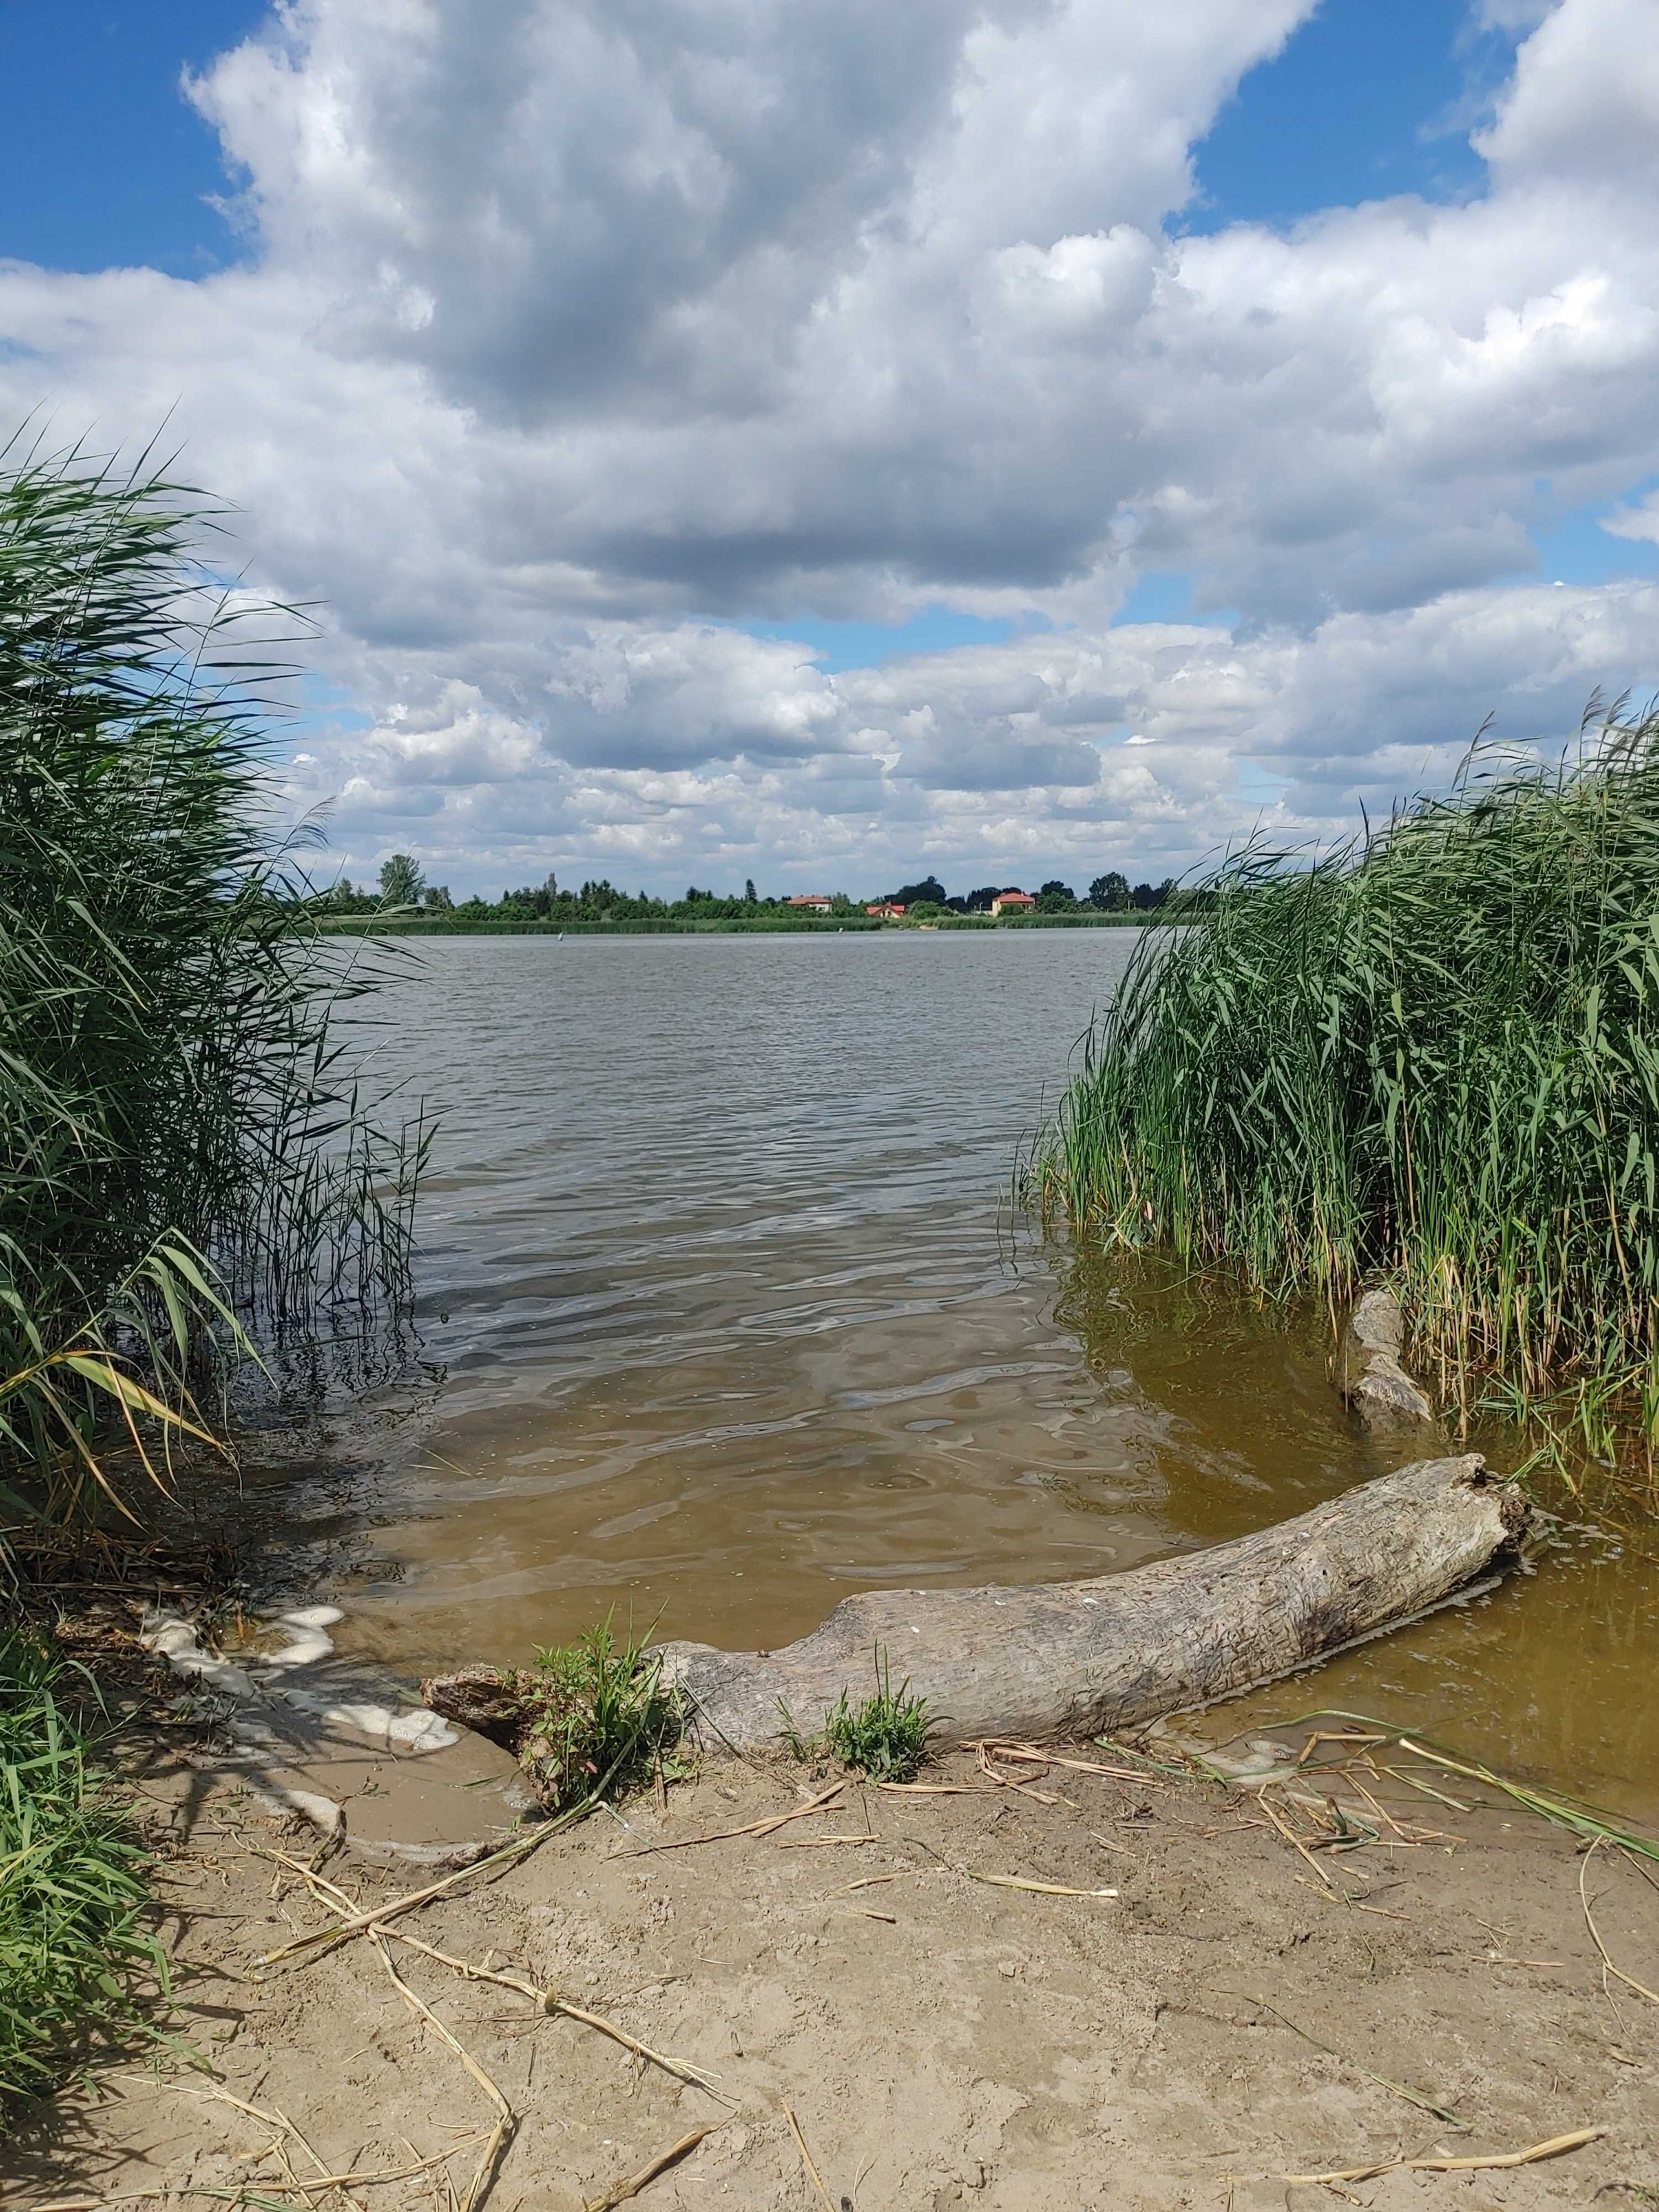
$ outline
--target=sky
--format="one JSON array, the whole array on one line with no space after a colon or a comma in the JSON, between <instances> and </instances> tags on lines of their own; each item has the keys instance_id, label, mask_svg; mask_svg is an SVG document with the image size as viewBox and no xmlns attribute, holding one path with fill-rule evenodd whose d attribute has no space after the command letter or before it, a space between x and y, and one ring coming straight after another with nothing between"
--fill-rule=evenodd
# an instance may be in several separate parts
<instances>
[{"instance_id":1,"label":"sky","mask_svg":"<svg viewBox=\"0 0 1659 2212\"><path fill-rule=\"evenodd\" d=\"M1185 873L1253 834L1304 848L1449 779L1481 724L1518 745L1569 738L1590 695L1659 690L1659 58L1647 0L0 0L0 426L136 454L162 426L183 474L229 502L246 588L316 609L309 682L270 748L278 818L326 814L333 869L362 878L402 849L459 895L542 879L877 892L932 870L950 885Z\"/></svg>"}]
</instances>

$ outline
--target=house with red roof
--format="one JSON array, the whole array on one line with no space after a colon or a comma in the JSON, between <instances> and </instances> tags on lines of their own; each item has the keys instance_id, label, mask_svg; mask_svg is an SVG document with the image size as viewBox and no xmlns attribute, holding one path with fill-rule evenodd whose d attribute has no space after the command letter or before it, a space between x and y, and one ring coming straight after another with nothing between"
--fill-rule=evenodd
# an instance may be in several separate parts
<instances>
[{"instance_id":1,"label":"house with red roof","mask_svg":"<svg viewBox=\"0 0 1659 2212\"><path fill-rule=\"evenodd\" d=\"M1034 897L1015 886L1000 891L991 903L991 912L994 917L1007 913L1016 915L1034 911L1036 902Z\"/></svg>"}]
</instances>

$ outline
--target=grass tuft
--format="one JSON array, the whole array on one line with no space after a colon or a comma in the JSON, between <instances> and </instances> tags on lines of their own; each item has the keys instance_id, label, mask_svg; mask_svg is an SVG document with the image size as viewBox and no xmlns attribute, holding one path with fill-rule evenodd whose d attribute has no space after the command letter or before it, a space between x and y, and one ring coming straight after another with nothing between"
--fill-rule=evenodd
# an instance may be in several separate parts
<instances>
[{"instance_id":1,"label":"grass tuft","mask_svg":"<svg viewBox=\"0 0 1659 2212\"><path fill-rule=\"evenodd\" d=\"M820 1735L807 1739L783 1709L781 1738L796 1758L807 1760L823 1752L873 1780L905 1782L914 1779L927 1755L927 1737L937 1723L923 1698L909 1695L908 1679L893 1692L887 1655L878 1645L874 1651L875 1689L871 1696L854 1707L844 1687L836 1706L826 1714Z\"/></svg>"},{"instance_id":2,"label":"grass tuft","mask_svg":"<svg viewBox=\"0 0 1659 2212\"><path fill-rule=\"evenodd\" d=\"M145 1923L145 1853L125 1813L110 1802L93 1756L95 1747L68 1691L71 1668L26 1631L0 1632L0 2129L9 2110L57 2087L98 2042L137 2027L143 1992L168 1987L165 1958Z\"/></svg>"},{"instance_id":3,"label":"grass tuft","mask_svg":"<svg viewBox=\"0 0 1659 2212\"><path fill-rule=\"evenodd\" d=\"M1382 830L1319 857L1251 846L1188 901L1188 927L1141 939L1113 1003L1097 1022L1030 1171L1036 1200L1118 1246L1163 1246L1194 1266L1226 1263L1263 1293L1317 1293L1334 1307L1376 1269L1399 1291L1418 1360L1462 1422L1483 1407L1525 1415L1553 1402L1561 1444L1611 1458L1621 1437L1659 1440L1659 711L1623 720L1617 708L1583 731L1579 748L1554 768L1486 745L1473 750L1450 795L1403 805Z\"/></svg>"},{"instance_id":4,"label":"grass tuft","mask_svg":"<svg viewBox=\"0 0 1659 2212\"><path fill-rule=\"evenodd\" d=\"M678 1742L684 1725L678 1694L662 1685L660 1656L649 1650L650 1637L616 1641L610 1616L570 1646L538 1648L534 1667L523 1671L517 1684L525 1724L517 1751L549 1809L561 1810L585 1796L606 1776L618 1796L641 1784Z\"/></svg>"}]
</instances>

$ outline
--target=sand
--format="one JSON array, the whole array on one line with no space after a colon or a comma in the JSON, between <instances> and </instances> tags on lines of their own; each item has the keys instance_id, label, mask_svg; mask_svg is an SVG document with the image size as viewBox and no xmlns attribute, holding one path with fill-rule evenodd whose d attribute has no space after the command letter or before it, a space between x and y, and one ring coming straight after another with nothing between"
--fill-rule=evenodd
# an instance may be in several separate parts
<instances>
[{"instance_id":1,"label":"sand","mask_svg":"<svg viewBox=\"0 0 1659 2212\"><path fill-rule=\"evenodd\" d=\"M694 1778L549 1839L501 1877L431 1902L395 1924L450 1954L524 1977L718 2079L713 2093L640 2062L592 2027L394 1943L397 1969L500 2088L516 2119L487 2200L501 2212L578 2212L693 2131L715 2130L640 2193L646 2212L694 2208L1110 2212L1181 2207L1641 2205L1659 2203L1659 2005L1605 1972L1580 1903L1581 1870L1603 1942L1626 1972L1659 1989L1659 1893L1638 1867L1499 1802L1464 1812L1373 1775L1373 1790L1407 1832L1346 1852L1297 1850L1249 1789L1151 1771L1141 1780L1005 1762L1036 1788L1000 1786L965 1753L927 1771L969 1794L895 1794L849 1780L824 1804L766 1835L689 1842L798 1808L837 1775L786 1763L703 1764ZM287 2117L331 2173L404 2168L473 2136L444 2167L352 2191L363 2207L448 2206L465 2197L493 2110L474 2077L399 1995L366 1938L267 1972L258 1957L328 1919L308 1886L269 1854L311 1855L318 1839L225 1776L179 1794L160 1741L143 1785L168 1855L160 1879L184 2033L214 2071L127 2059L56 2102L7 2147L10 2208L147 2191L198 2207L314 2167L293 2138L213 2093ZM1285 2179L1403 2157L1510 2152L1581 2128L1605 2130L1590 2145L1518 2171L1395 2172L1330 2189ZM364 1905L392 1899L427 1877L335 1855L324 1872ZM992 1874L1113 1895L1063 1896L988 1884ZM1353 1802L1352 1785L1328 1778L1310 1794ZM1070 1756L1111 1765L1115 1753L1081 1745ZM823 2179L814 2187L786 2106Z\"/></svg>"}]
</instances>

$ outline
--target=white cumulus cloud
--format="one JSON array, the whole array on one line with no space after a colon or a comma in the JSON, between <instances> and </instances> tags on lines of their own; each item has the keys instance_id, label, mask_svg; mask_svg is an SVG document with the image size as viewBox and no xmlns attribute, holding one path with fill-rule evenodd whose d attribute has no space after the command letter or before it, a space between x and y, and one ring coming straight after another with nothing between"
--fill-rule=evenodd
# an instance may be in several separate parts
<instances>
[{"instance_id":1,"label":"white cumulus cloud","mask_svg":"<svg viewBox=\"0 0 1659 2212\"><path fill-rule=\"evenodd\" d=\"M1516 738L1569 730L1589 690L1656 680L1653 586L1537 587L1532 533L1565 510L1612 501L1607 542L1659 540L1659 173L1641 153L1659 130L1659 53L1650 0L1482 0L1480 16L1519 38L1513 73L1476 137L1488 189L1455 206L1402 197L1313 215L1285 232L1244 223L1187 236L1195 146L1248 70L1277 53L1313 1L908 0L287 0L188 88L234 167L249 251L239 266L193 283L139 268L82 276L0 264L0 410L137 441L169 410L191 473L235 501L257 580L330 610L315 658L360 712L311 716L281 776L295 809L331 799L337 845L358 872L400 843L463 885L599 866L663 884L806 869L859 888L923 862L980 879L1022 866L1178 867L1243 832L1266 805L1286 835L1326 835L1403 786L1443 778L1488 711ZM890 622L939 605L1013 624L1010 638L835 673L809 644L736 626L801 616ZM1139 576L1189 574L1200 622L1112 624Z\"/></svg>"}]
</instances>

